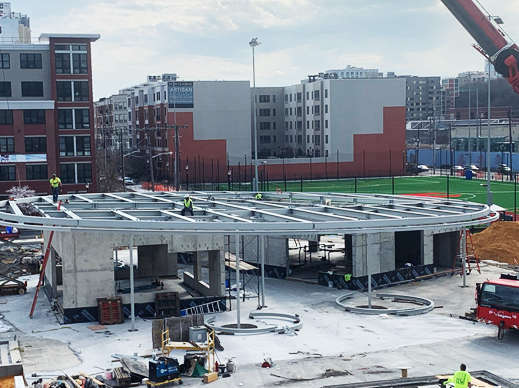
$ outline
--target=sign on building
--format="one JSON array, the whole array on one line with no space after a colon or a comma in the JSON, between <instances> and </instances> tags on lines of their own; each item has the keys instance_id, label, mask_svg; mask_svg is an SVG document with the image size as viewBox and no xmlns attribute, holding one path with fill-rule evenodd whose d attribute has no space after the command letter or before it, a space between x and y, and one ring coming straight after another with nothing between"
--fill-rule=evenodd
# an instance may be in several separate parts
<instances>
[{"instance_id":1,"label":"sign on building","mask_svg":"<svg viewBox=\"0 0 519 388\"><path fill-rule=\"evenodd\" d=\"M194 108L193 89L193 82L177 81L179 82L168 82L168 104L169 108Z\"/></svg>"}]
</instances>

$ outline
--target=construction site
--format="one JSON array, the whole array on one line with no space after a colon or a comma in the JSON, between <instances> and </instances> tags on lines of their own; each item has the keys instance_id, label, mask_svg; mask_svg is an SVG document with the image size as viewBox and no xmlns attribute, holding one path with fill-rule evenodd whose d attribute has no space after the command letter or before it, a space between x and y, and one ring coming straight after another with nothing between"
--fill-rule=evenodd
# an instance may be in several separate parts
<instances>
[{"instance_id":1,"label":"construction site","mask_svg":"<svg viewBox=\"0 0 519 388\"><path fill-rule=\"evenodd\" d=\"M248 386L431 387L456 371L460 363L465 362L480 387L518 387L519 376L515 368L519 339L516 318L502 326L478 315L474 295L477 284L517 271L514 246L496 255L492 243L501 246L517 234L517 223L503 221L486 205L440 198L385 195L302 193L268 193L259 201L249 192L190 192L195 204L193 217L180 215L183 193L64 194L56 204L47 196L0 202L0 222L28 234L27 229L44 231L43 235L8 236L1 251L11 253L4 280L16 286L0 298L2 321L2 376L25 376L26 382L51 386L88 387L177 384L196 386L206 383L230 387ZM476 229L493 224L482 232L473 234Z\"/></svg>"}]
</instances>

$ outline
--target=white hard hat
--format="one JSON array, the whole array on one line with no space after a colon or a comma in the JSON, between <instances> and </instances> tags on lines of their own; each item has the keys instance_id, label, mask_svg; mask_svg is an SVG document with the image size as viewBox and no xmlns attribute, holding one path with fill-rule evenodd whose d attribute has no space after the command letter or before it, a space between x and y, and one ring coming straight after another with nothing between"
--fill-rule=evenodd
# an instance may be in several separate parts
<instances>
[{"instance_id":1,"label":"white hard hat","mask_svg":"<svg viewBox=\"0 0 519 388\"><path fill-rule=\"evenodd\" d=\"M185 198L189 198L190 197L189 194L187 194L183 197Z\"/></svg>"}]
</instances>

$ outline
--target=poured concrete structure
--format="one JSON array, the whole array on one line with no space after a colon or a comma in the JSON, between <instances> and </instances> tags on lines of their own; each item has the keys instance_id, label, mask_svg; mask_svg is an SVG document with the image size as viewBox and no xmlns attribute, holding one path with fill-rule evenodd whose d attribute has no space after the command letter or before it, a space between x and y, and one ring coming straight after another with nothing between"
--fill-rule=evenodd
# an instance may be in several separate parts
<instances>
[{"instance_id":1,"label":"poured concrete structure","mask_svg":"<svg viewBox=\"0 0 519 388\"><path fill-rule=\"evenodd\" d=\"M287 273L288 238L300 238L315 242L323 235L344 235L346 257L351 258L352 276L357 277L383 273L404 267L408 264L450 266L460 230L474 225L488 223L499 218L485 205L448 199L387 195L320 193L263 193L264 200L256 201L252 192L190 192L194 202L194 216L186 217L180 214L184 193L151 193L74 194L62 196L61 208L49 196L0 202L0 220L4 225L53 231L51 263L46 270L54 295L58 295L58 273L55 263L58 255L62 262L63 289L62 306L66 316L91 315L97 299L119 294L114 267L114 250L120 247L138 247L138 266L134 270L130 264L130 295L122 293L123 303L140 304L152 303L154 294L132 286L134 280L177 276L177 252L193 253L193 272L184 272L183 283L205 296L216 297L224 295L224 252L244 252L245 259L254 262L261 260L262 273L272 270ZM30 203L41 217L24 215L17 204ZM209 269L204 282L202 276L202 265ZM264 239L264 250L259 246ZM144 309L153 310L148 304Z\"/></svg>"}]
</instances>

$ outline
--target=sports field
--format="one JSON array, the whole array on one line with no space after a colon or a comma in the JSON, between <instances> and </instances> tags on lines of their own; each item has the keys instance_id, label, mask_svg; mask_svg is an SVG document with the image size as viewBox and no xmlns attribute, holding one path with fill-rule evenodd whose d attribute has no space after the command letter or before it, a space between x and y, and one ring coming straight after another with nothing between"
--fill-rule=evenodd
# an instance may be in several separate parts
<instances>
[{"instance_id":1,"label":"sports field","mask_svg":"<svg viewBox=\"0 0 519 388\"><path fill-rule=\"evenodd\" d=\"M461 177L449 177L447 186L447 176L416 176L411 177L379 178L362 178L342 180L303 181L303 192L326 192L369 193L392 194L394 186L394 194L416 194L446 197L448 191L450 198L482 203L487 203L487 195L486 180L479 179L467 180ZM514 208L514 182L491 181L491 189L493 196L493 203L502 206L512 213ZM301 182L287 182L287 191L301 191ZM284 182L270 182L269 187L270 191L274 191L278 188L285 191Z\"/></svg>"}]
</instances>

